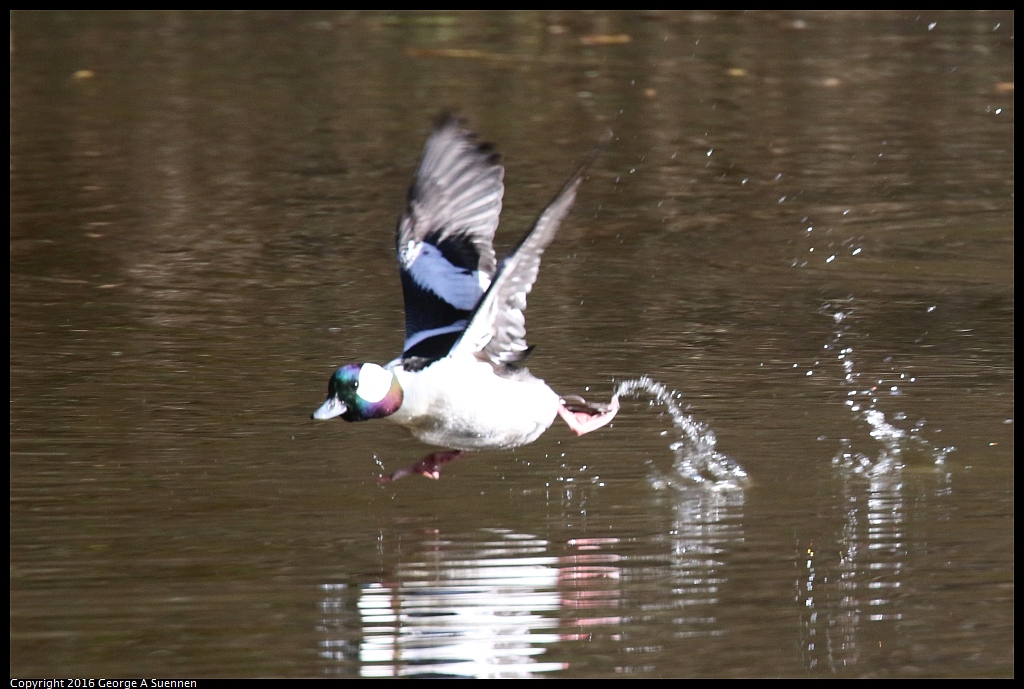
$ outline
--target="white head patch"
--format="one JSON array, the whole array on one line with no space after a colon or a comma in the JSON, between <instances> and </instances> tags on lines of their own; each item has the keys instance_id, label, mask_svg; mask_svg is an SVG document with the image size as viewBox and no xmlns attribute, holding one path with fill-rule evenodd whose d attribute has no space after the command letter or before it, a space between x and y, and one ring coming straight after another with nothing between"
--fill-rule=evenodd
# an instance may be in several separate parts
<instances>
[{"instance_id":1,"label":"white head patch","mask_svg":"<svg viewBox=\"0 0 1024 689\"><path fill-rule=\"evenodd\" d=\"M368 363L362 365L359 372L357 394L363 400L370 403L376 403L382 400L388 393L392 385L393 373L376 364Z\"/></svg>"}]
</instances>

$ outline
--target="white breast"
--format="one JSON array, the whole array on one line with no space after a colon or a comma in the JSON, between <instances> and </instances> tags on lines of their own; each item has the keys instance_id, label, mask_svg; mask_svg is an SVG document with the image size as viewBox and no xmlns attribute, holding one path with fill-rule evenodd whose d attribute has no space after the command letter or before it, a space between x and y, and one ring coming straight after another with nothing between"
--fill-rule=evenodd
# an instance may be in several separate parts
<instances>
[{"instance_id":1,"label":"white breast","mask_svg":"<svg viewBox=\"0 0 1024 689\"><path fill-rule=\"evenodd\" d=\"M471 359L451 359L445 358L418 372L408 373L396 368L396 374L404 393L403 403L399 410L388 418L408 429L416 438L428 444L455 449L509 448L527 444L537 439L552 423L557 413L558 397L543 381L527 374L521 381L495 376L490 364Z\"/></svg>"}]
</instances>

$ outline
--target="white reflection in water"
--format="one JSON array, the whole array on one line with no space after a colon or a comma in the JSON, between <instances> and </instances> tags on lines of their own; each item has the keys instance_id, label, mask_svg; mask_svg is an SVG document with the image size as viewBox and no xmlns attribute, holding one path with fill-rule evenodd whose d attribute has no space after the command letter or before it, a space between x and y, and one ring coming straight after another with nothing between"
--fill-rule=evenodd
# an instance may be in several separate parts
<instances>
[{"instance_id":1,"label":"white reflection in water","mask_svg":"<svg viewBox=\"0 0 1024 689\"><path fill-rule=\"evenodd\" d=\"M432 559L399 564L393 580L363 585L356 600L361 638L357 650L349 639L326 640L323 644L322 656L342 662L357 653L360 674L365 677L446 676L499 678L526 677L567 668L566 663L539 660L555 642L577 638L581 627L619 623L619 618L600 611L614 609L620 599L618 555L601 551L618 539L576 539L568 543L574 554L558 557L551 554L547 541L532 536L495 531L498 540L474 545L473 551L465 553L464 546L436 538L422 544ZM345 628L338 618L347 608L335 586L326 585L324 630ZM570 610L575 623L567 625L561 615Z\"/></svg>"},{"instance_id":2,"label":"white reflection in water","mask_svg":"<svg viewBox=\"0 0 1024 689\"><path fill-rule=\"evenodd\" d=\"M797 600L802 610L802 647L805 669L836 672L856 666L869 649L864 645L895 634L904 615L898 593L903 585L906 556L906 504L904 472L910 458L921 458L941 471L940 481L949 482L949 474L942 469L946 456L954 449L932 447L921 435L925 420L901 428L907 414L898 411L889 418L878 406L883 395L895 397L916 380L892 365L884 377L872 376L869 384L856 369L853 346L843 339L849 333L851 310L831 312L828 304L825 308L838 328L824 348L834 354L843 372L841 387L847 390L845 405L855 418L866 423L866 437L843 438L840 451L833 457L833 464L839 471L842 526L833 543L808 546L803 570L797 582ZM855 450L865 442L872 442L877 449L870 452Z\"/></svg>"},{"instance_id":3,"label":"white reflection in water","mask_svg":"<svg viewBox=\"0 0 1024 689\"><path fill-rule=\"evenodd\" d=\"M661 553L643 555L630 564L615 550L623 546L617 537L579 537L557 545L535 536L503 530L482 530L469 535L471 539L484 535L484 541L452 540L428 533L416 547L418 554L396 565L392 577L357 586L323 585L320 656L329 664L327 671L371 677L464 677L509 678L533 677L571 668L572 644L582 641L606 642L629 654L636 638L650 639L649 624L620 613L640 606L672 628L674 637L710 637L721 633L715 612L722 583L726 580L721 557L730 544L742 539L740 511L742 491L723 492L696 488L681 492L669 531L655 536L651 544ZM637 669L626 663L617 669L626 672Z\"/></svg>"},{"instance_id":4,"label":"white reflection in water","mask_svg":"<svg viewBox=\"0 0 1024 689\"><path fill-rule=\"evenodd\" d=\"M672 604L677 608L673 619L676 638L710 637L724 633L716 614L721 588L727 581L723 556L729 546L734 546L744 540L742 522L744 491L717 491L691 488L680 493L680 499L675 502L673 526L671 534L671 579L674 585Z\"/></svg>"},{"instance_id":5,"label":"white reflection in water","mask_svg":"<svg viewBox=\"0 0 1024 689\"><path fill-rule=\"evenodd\" d=\"M540 663L533 657L545 652L541 644L553 642L557 637L554 633L544 633L557 627L557 618L542 615L558 609L557 572L553 558L536 558L503 564L499 561L452 562L446 574L452 578L446 583L413 580L407 572L401 572L403 582L395 588L378 583L365 586L358 601L364 636L360 651L361 675L371 677L434 674L480 677L520 677L563 668L559 663Z\"/></svg>"},{"instance_id":6,"label":"white reflection in water","mask_svg":"<svg viewBox=\"0 0 1024 689\"><path fill-rule=\"evenodd\" d=\"M894 634L904 616L897 594L902 587L907 553L904 532L906 519L904 488L900 469L890 474L870 477L866 490L855 481L844 482L844 493L840 498L845 506L841 531L829 547L808 547L797 598L801 606L802 650L806 669L837 672L856 666L867 650L865 645Z\"/></svg>"}]
</instances>

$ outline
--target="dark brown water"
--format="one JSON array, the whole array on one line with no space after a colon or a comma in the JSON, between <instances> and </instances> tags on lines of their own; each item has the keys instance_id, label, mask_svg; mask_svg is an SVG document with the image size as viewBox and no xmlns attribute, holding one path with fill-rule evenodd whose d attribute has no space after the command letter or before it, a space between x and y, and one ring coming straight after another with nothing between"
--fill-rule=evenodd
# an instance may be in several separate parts
<instances>
[{"instance_id":1,"label":"dark brown water","mask_svg":"<svg viewBox=\"0 0 1024 689\"><path fill-rule=\"evenodd\" d=\"M10 539L11 677L222 676L1012 676L1014 672L1014 14L602 14L17 13L11 16ZM693 485L678 470L693 448L661 405L630 399L612 427L576 440L562 425L516 452L483 452L450 465L439 483L416 478L380 488L375 480L429 451L387 423L312 423L331 369L346 361L389 361L402 346L402 304L393 255L393 228L432 117L454 106L506 154L506 204L498 244L508 248L608 127L617 137L589 175L530 296L531 369L558 390L606 398L619 382L645 375L677 392L683 422L701 426L750 477L736 486Z\"/></svg>"}]
</instances>

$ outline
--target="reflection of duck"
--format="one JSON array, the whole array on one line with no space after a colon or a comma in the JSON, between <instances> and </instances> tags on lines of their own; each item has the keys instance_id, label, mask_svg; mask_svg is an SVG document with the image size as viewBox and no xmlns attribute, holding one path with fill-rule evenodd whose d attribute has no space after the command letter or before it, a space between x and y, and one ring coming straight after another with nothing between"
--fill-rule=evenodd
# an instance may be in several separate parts
<instances>
[{"instance_id":1,"label":"reflection of duck","mask_svg":"<svg viewBox=\"0 0 1024 689\"><path fill-rule=\"evenodd\" d=\"M395 479L414 472L438 479L440 466L465 450L515 447L535 441L559 414L578 436L609 423L619 408L615 397L609 405L591 405L579 398L563 399L521 365L531 349L525 342L525 300L537 276L542 255L574 201L588 163L583 165L550 203L512 254L497 264L492 242L502 206L504 169L489 145L479 144L458 118L447 116L438 121L428 141L397 232L397 248L406 309L406 336L403 355L383 367L370 363L345 365L329 379L327 399L312 417L320 420L339 417L351 422L386 417L404 427L424 443L455 449L433 454L387 478Z\"/></svg>"}]
</instances>

